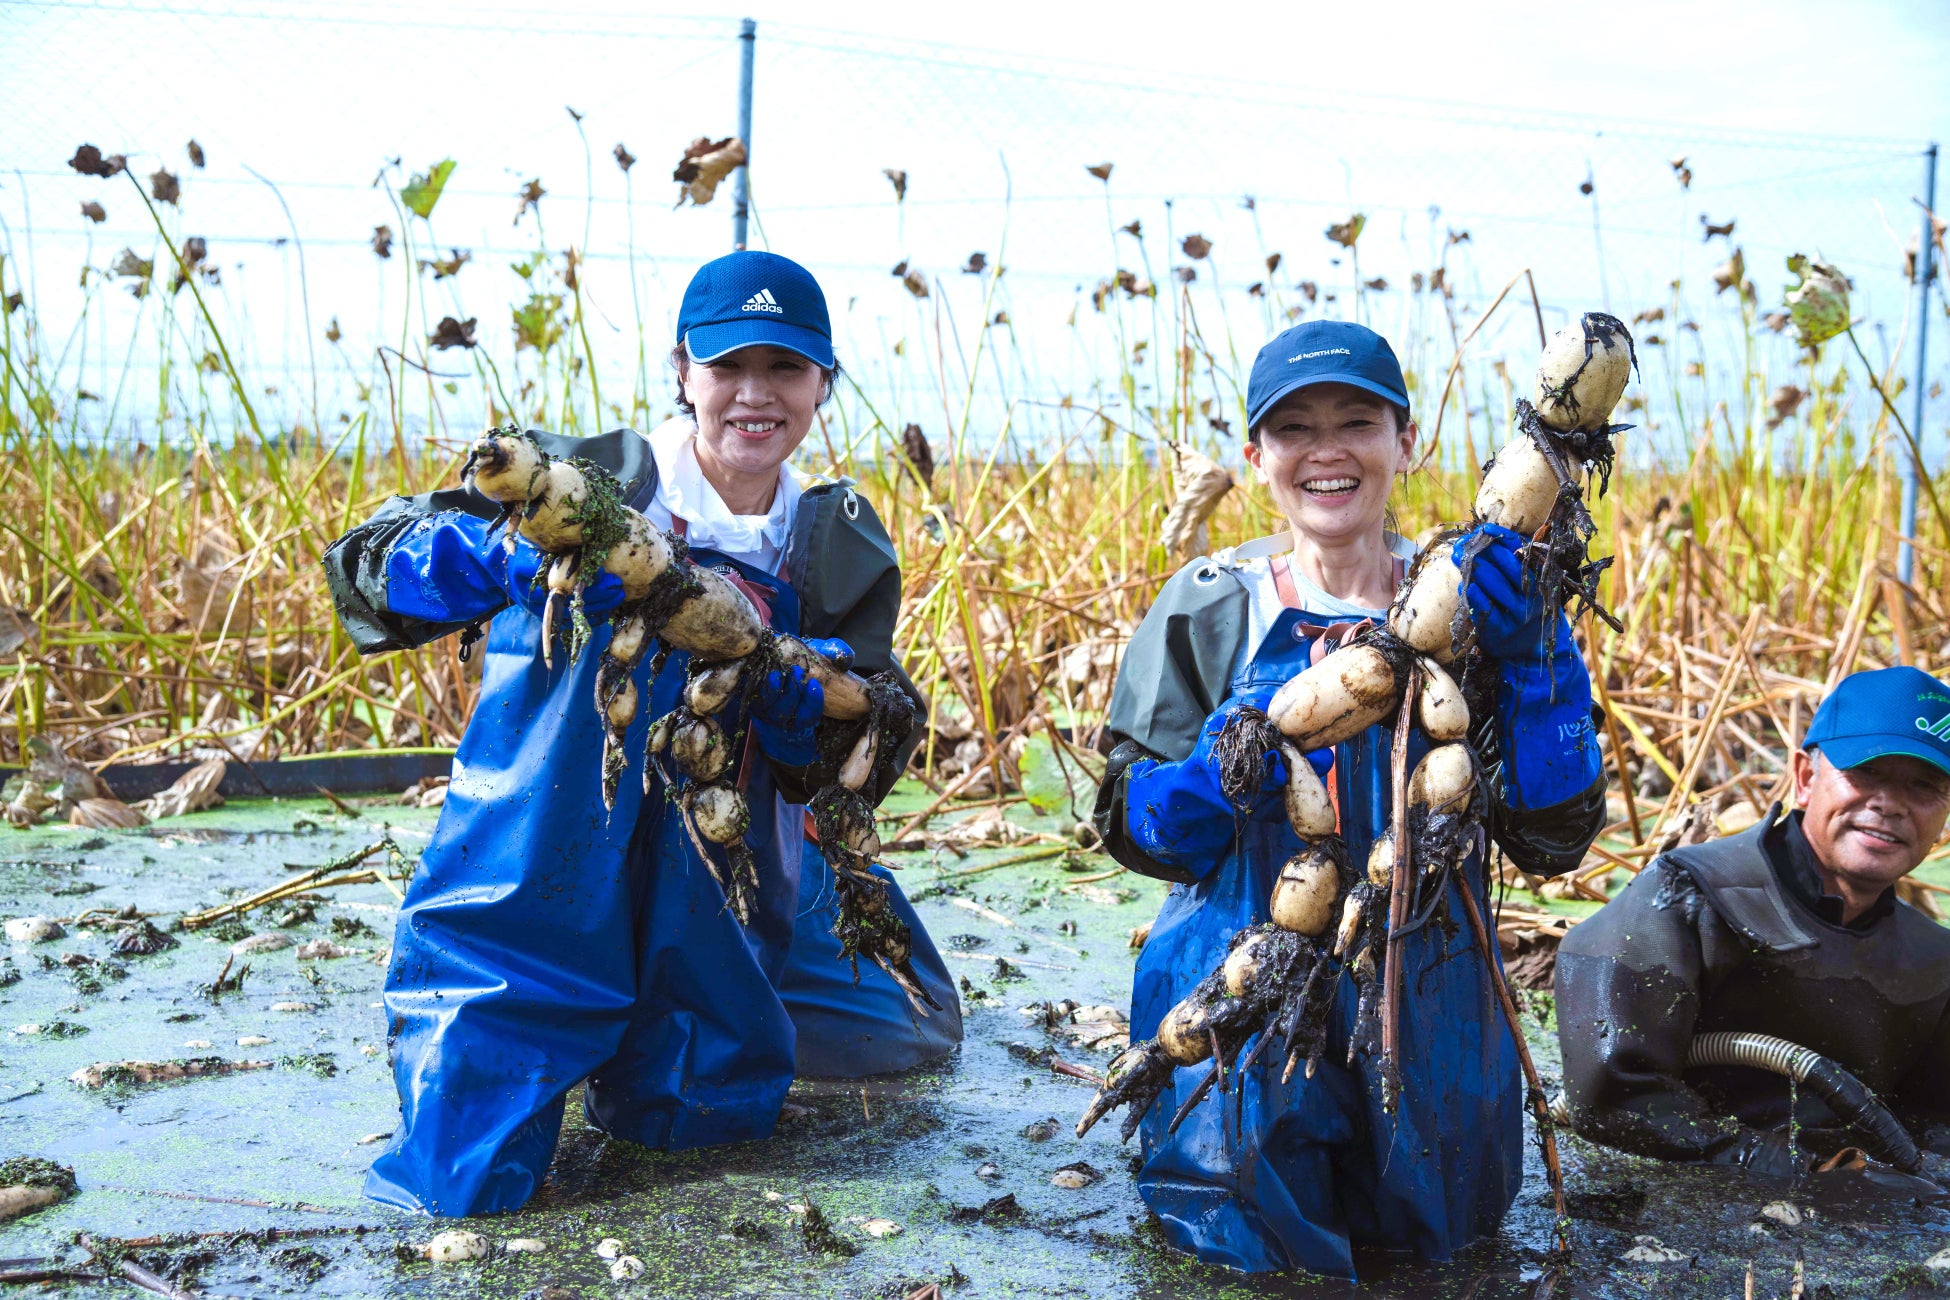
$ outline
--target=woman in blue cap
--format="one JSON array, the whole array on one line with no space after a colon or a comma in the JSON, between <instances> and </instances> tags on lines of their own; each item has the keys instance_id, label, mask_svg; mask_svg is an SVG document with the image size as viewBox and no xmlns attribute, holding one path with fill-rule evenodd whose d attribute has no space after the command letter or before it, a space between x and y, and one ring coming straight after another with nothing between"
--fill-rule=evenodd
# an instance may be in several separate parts
<instances>
[{"instance_id":1,"label":"woman in blue cap","mask_svg":"<svg viewBox=\"0 0 1950 1300\"><path fill-rule=\"evenodd\" d=\"M1269 753L1258 804L1242 818L1221 791L1213 746L1228 717L1249 704L1263 708L1281 682L1384 616L1415 547L1387 530L1390 481L1409 467L1416 438L1401 369L1387 341L1359 324L1316 321L1286 331L1260 351L1250 379L1247 459L1288 523L1285 532L1194 561L1169 580L1125 653L1108 716L1113 749L1095 813L1109 852L1130 869L1175 882L1136 964L1131 1037L1152 1037L1165 1013L1221 963L1237 930L1267 921L1273 880L1299 844L1285 820L1281 759ZM1437 1262L1496 1228L1522 1181L1521 1084L1517 1063L1469 929L1428 925L1405 937L1399 1101L1385 1112L1376 1063L1347 1057L1357 998L1347 975L1318 1071L1281 1082L1284 1052L1261 1052L1232 1097L1206 1101L1172 1134L1169 1120L1204 1078L1202 1068L1180 1068L1144 1118L1139 1189L1175 1247L1244 1271L1300 1269L1352 1279L1352 1243L1407 1249ZM1563 615L1525 592L1514 533L1495 528L1466 588L1480 647L1498 663L1495 720L1476 742L1495 756L1490 833L1521 870L1547 876L1574 867L1604 822L1604 785L1591 724L1591 686ZM1389 736L1381 726L1308 759L1329 778L1351 860L1361 863L1389 818ZM1482 865L1473 859L1460 878L1484 890ZM1428 747L1417 733L1410 762Z\"/></svg>"},{"instance_id":2,"label":"woman in blue cap","mask_svg":"<svg viewBox=\"0 0 1950 1300\"><path fill-rule=\"evenodd\" d=\"M602 804L594 678L608 625L576 660L539 653L547 559L524 540L505 551L494 505L468 488L395 499L332 546L325 566L340 618L362 654L418 645L451 633L486 646L481 695L457 754L446 805L401 909L384 996L402 1119L391 1146L372 1166L365 1191L380 1201L450 1217L515 1209L536 1191L553 1155L567 1092L583 1083L585 1117L598 1129L647 1146L675 1149L768 1137L797 1070L854 1075L900 1069L942 1055L960 1041L959 1003L939 956L896 886L889 898L914 935L913 967L940 1010L918 1021L890 977L863 962L858 979L839 958L830 870L805 835L804 799L824 782L813 740L823 691L800 671L770 673L749 704L752 740L742 770L760 887L749 924L738 923L660 783L621 782L612 814ZM892 544L871 507L844 481L803 486L787 467L838 373L825 299L811 274L783 256L741 251L701 267L683 297L673 358L683 413L645 437L626 429L583 440L537 434L549 454L588 458L617 476L625 502L688 542L693 560L727 568L774 629L807 638L822 654L866 672L902 672L891 651L901 580ZM649 656L636 670L642 708L628 750L642 753L642 729L675 705L686 657L674 653L654 676ZM585 610L598 615L621 603L621 585L607 573L585 590Z\"/></svg>"}]
</instances>

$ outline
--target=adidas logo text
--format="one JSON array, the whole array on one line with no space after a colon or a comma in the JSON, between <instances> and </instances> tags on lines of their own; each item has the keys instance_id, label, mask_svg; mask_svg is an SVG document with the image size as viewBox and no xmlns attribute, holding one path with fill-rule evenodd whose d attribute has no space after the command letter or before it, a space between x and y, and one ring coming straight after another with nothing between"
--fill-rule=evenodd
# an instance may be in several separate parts
<instances>
[{"instance_id":1,"label":"adidas logo text","mask_svg":"<svg viewBox=\"0 0 1950 1300\"><path fill-rule=\"evenodd\" d=\"M748 312L768 312L776 314L783 314L783 310L768 289L762 289L744 302L742 310Z\"/></svg>"}]
</instances>

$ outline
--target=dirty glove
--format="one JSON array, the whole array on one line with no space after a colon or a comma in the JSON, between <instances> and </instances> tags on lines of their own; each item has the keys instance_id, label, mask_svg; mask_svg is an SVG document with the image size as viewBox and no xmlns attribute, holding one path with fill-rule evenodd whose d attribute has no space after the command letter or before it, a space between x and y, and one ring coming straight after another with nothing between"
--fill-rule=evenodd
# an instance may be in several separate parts
<instances>
[{"instance_id":1,"label":"dirty glove","mask_svg":"<svg viewBox=\"0 0 1950 1300\"><path fill-rule=\"evenodd\" d=\"M1786 1138L1782 1134L1749 1130L1742 1133L1738 1139L1709 1158L1708 1163L1739 1168L1749 1177L1763 1182L1790 1183L1807 1170L1810 1160L1792 1151Z\"/></svg>"},{"instance_id":2,"label":"dirty glove","mask_svg":"<svg viewBox=\"0 0 1950 1300\"><path fill-rule=\"evenodd\" d=\"M1221 790L1215 745L1226 723L1247 706L1264 709L1272 691L1231 698L1207 719L1191 755L1179 763L1140 759L1127 769L1128 830L1135 845L1151 858L1202 877L1214 868L1232 845L1239 813ZM1283 755L1275 749L1262 754L1263 777L1244 815L1250 822L1281 822L1284 818L1284 788L1288 776ZM1333 750L1323 749L1308 755L1309 761L1322 775L1333 763Z\"/></svg>"},{"instance_id":3,"label":"dirty glove","mask_svg":"<svg viewBox=\"0 0 1950 1300\"><path fill-rule=\"evenodd\" d=\"M760 747L772 760L791 767L810 766L818 757L814 731L824 712L824 688L801 667L774 667L766 673L750 697L750 718ZM806 641L809 647L838 666L851 667L852 651L845 642L835 639Z\"/></svg>"},{"instance_id":4,"label":"dirty glove","mask_svg":"<svg viewBox=\"0 0 1950 1300\"><path fill-rule=\"evenodd\" d=\"M1495 661L1499 676L1496 718L1503 764L1503 802L1511 808L1530 810L1550 807L1584 793L1601 777L1602 765L1592 721L1592 691L1587 669L1563 612L1549 608L1533 578L1523 573L1521 533L1484 523L1455 544L1454 559L1461 568L1465 549L1479 533L1493 540L1476 553L1465 590L1479 646Z\"/></svg>"}]
</instances>

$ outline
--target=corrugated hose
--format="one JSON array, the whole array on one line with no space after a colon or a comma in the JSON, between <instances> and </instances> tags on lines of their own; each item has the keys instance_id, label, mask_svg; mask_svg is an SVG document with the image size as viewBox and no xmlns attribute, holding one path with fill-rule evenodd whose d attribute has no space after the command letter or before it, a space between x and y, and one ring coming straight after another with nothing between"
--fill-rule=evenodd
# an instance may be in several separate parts
<instances>
[{"instance_id":1,"label":"corrugated hose","mask_svg":"<svg viewBox=\"0 0 1950 1300\"><path fill-rule=\"evenodd\" d=\"M1695 1036L1688 1059L1688 1068L1738 1066L1759 1069L1785 1076L1818 1096L1839 1118L1868 1138L1872 1155L1907 1173L1916 1174L1923 1168L1920 1150L1905 1128L1867 1086L1833 1061L1808 1048L1779 1037L1751 1032L1712 1032ZM1554 1122L1569 1124L1569 1106L1561 1093L1550 1107Z\"/></svg>"}]
</instances>

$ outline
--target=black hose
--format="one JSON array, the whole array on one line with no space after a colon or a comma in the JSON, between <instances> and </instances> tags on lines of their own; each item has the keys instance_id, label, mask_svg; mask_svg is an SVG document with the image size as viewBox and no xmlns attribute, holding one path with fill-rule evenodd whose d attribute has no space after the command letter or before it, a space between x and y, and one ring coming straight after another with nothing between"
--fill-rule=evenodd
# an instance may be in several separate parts
<instances>
[{"instance_id":1,"label":"black hose","mask_svg":"<svg viewBox=\"0 0 1950 1300\"><path fill-rule=\"evenodd\" d=\"M1796 1081L1825 1102L1838 1117L1868 1138L1873 1154L1902 1171L1916 1175L1922 1168L1921 1152L1907 1130L1869 1088L1844 1068L1814 1051L1778 1037L1751 1032L1713 1032L1694 1037L1687 1068L1714 1066L1741 1066L1774 1072Z\"/></svg>"}]
</instances>

